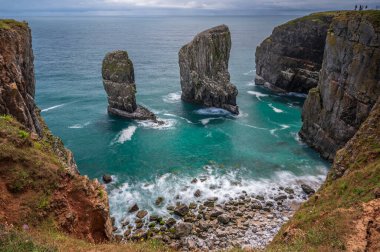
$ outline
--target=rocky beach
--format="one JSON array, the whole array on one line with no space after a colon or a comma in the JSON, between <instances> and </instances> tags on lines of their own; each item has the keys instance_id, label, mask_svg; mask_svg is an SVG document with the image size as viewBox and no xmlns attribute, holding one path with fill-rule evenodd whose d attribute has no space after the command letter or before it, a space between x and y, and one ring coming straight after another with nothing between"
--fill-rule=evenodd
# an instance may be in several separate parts
<instances>
[{"instance_id":1,"label":"rocky beach","mask_svg":"<svg viewBox=\"0 0 380 252\"><path fill-rule=\"evenodd\" d=\"M173 199L159 196L152 204L156 210L150 211L146 210L136 203L131 204L121 218L113 218L115 238L122 243L132 241L138 241L142 239L155 239L160 240L179 251L218 251L238 247L250 249L262 249L271 241L283 224L289 220L302 202L306 201L315 191L319 185L315 182L313 188L299 181L296 185L286 187L280 186L273 186L265 188L262 194L252 193L244 190L236 191L230 195L208 197L204 195L204 191L197 189L208 185L208 177L204 176L190 180L188 185L181 189L186 193L192 193L190 202L185 201L179 193ZM115 193L123 189L112 188L112 183L108 188ZM217 189L215 185L207 188L212 190ZM240 188L238 184L232 184L231 187ZM192 189L188 190L192 185Z\"/></svg>"}]
</instances>

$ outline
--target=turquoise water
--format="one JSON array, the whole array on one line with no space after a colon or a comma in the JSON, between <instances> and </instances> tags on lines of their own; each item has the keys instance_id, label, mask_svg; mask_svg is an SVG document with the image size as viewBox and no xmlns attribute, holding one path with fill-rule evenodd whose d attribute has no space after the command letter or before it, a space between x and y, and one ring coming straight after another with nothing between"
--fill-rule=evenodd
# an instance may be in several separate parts
<instances>
[{"instance_id":1,"label":"turquoise water","mask_svg":"<svg viewBox=\"0 0 380 252\"><path fill-rule=\"evenodd\" d=\"M114 175L115 182L108 186L112 211L119 221L125 215L125 211L132 202L138 202L141 206L153 211L165 213L164 209L153 207L152 203L157 196L165 196L167 205L173 203L176 197L184 201L192 200L193 191L200 187L204 193L202 197L213 195L229 197L242 190L266 192L274 185L295 185L305 180L316 188L325 178L327 164L312 150L299 141L297 134L301 126L301 108L305 98L292 95L278 95L254 84L254 54L256 46L269 35L275 26L293 18L293 16L258 16L254 17L76 17L32 18L28 19L32 29L37 86L36 97L38 106L42 109L42 114L53 133L61 137L67 147L73 151L81 173L99 179L106 173ZM180 101L179 67L177 54L181 46L190 41L196 33L221 23L228 24L232 34L232 46L230 64L231 81L239 88L238 99L241 113L237 118L219 109L206 109ZM107 101L101 78L101 63L106 52L117 49L127 50L134 63L139 103L149 108L166 122L162 127L149 122L127 121L106 115ZM204 183L190 184L192 177L208 177Z\"/></svg>"}]
</instances>

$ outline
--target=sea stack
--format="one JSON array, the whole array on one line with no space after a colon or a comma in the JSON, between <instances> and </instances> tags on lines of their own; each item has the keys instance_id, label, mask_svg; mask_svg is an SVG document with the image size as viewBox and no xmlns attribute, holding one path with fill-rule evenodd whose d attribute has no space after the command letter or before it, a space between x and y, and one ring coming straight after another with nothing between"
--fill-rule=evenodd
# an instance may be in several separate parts
<instances>
[{"instance_id":1,"label":"sea stack","mask_svg":"<svg viewBox=\"0 0 380 252\"><path fill-rule=\"evenodd\" d=\"M230 75L228 71L228 65L231 47L231 35L229 29L226 25L221 25L199 33L190 43L183 46L179 52L179 61L182 93L181 97L183 101L199 104L208 107L218 107L229 111L234 114L238 114L239 110L236 102L236 98L238 91L236 87L230 81Z\"/></svg>"},{"instance_id":2,"label":"sea stack","mask_svg":"<svg viewBox=\"0 0 380 252\"><path fill-rule=\"evenodd\" d=\"M121 50L107 53L103 61L102 68L103 85L108 96L108 113L114 115L129 119L144 120L157 120L154 114L144 107L137 104L135 95L136 89L133 64L128 55L127 51L119 51Z\"/></svg>"}]
</instances>

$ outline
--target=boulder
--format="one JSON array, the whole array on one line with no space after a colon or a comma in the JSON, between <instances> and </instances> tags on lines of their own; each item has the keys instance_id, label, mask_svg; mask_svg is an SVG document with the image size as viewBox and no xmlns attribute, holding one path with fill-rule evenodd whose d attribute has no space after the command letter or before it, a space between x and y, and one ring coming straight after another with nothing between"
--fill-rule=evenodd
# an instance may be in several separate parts
<instances>
[{"instance_id":1,"label":"boulder","mask_svg":"<svg viewBox=\"0 0 380 252\"><path fill-rule=\"evenodd\" d=\"M226 25L221 25L199 33L190 43L182 47L179 53L179 62L181 82L182 94L181 98L185 101L202 105L208 107L218 107L229 111L235 114L239 113L238 107L236 103L236 97L238 93L237 89L230 81L230 75L228 71L228 65L231 47L231 35L229 29Z\"/></svg>"},{"instance_id":2,"label":"boulder","mask_svg":"<svg viewBox=\"0 0 380 252\"><path fill-rule=\"evenodd\" d=\"M184 237L190 235L192 230L192 224L185 222L180 222L176 224L174 228L175 230L175 236L178 238Z\"/></svg>"},{"instance_id":3,"label":"boulder","mask_svg":"<svg viewBox=\"0 0 380 252\"><path fill-rule=\"evenodd\" d=\"M110 183L111 181L112 183L112 179L111 175L106 174L102 176L103 182L106 184Z\"/></svg>"},{"instance_id":4,"label":"boulder","mask_svg":"<svg viewBox=\"0 0 380 252\"><path fill-rule=\"evenodd\" d=\"M136 217L140 218L141 219L145 217L148 213L146 210L141 210L137 212Z\"/></svg>"},{"instance_id":5,"label":"boulder","mask_svg":"<svg viewBox=\"0 0 380 252\"><path fill-rule=\"evenodd\" d=\"M139 209L138 205L136 203L134 204L130 207L128 212L130 213L138 211Z\"/></svg>"},{"instance_id":6,"label":"boulder","mask_svg":"<svg viewBox=\"0 0 380 252\"><path fill-rule=\"evenodd\" d=\"M182 217L186 215L189 211L189 207L188 206L184 204L182 204L178 205L174 210L174 212L177 216L178 215Z\"/></svg>"},{"instance_id":7,"label":"boulder","mask_svg":"<svg viewBox=\"0 0 380 252\"><path fill-rule=\"evenodd\" d=\"M308 195L314 194L315 192L316 191L309 186L310 185L302 184L301 187L303 191L304 192Z\"/></svg>"},{"instance_id":8,"label":"boulder","mask_svg":"<svg viewBox=\"0 0 380 252\"><path fill-rule=\"evenodd\" d=\"M108 111L110 114L129 119L146 120L156 120L155 115L147 109L137 104L135 95L136 89L133 64L126 51L115 51L106 54L105 58L103 60L102 69L103 85L108 97Z\"/></svg>"},{"instance_id":9,"label":"boulder","mask_svg":"<svg viewBox=\"0 0 380 252\"><path fill-rule=\"evenodd\" d=\"M230 218L229 215L225 214L222 214L218 216L217 219L219 223L224 224L228 224L230 222Z\"/></svg>"}]
</instances>

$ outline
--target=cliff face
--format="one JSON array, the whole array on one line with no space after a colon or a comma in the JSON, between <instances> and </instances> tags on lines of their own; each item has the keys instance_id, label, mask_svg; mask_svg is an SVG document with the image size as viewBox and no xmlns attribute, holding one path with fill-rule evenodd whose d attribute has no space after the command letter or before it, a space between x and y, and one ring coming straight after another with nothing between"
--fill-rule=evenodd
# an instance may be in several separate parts
<instances>
[{"instance_id":1,"label":"cliff face","mask_svg":"<svg viewBox=\"0 0 380 252\"><path fill-rule=\"evenodd\" d=\"M147 109L141 106L136 104L136 96L135 98L136 88L133 64L131 60L130 60L126 51L114 51L106 55L103 61L102 68L103 85L108 96L108 112L111 114L123 117L129 119L134 119L145 120L149 119L156 120L155 115Z\"/></svg>"},{"instance_id":2,"label":"cliff face","mask_svg":"<svg viewBox=\"0 0 380 252\"><path fill-rule=\"evenodd\" d=\"M256 75L255 82L259 85L264 85L272 89L281 91L307 93L312 88L317 86L319 71L321 67L326 38L327 31L335 13L325 13L317 13L304 17L293 20L274 29L271 36L264 40L256 49Z\"/></svg>"},{"instance_id":3,"label":"cliff face","mask_svg":"<svg viewBox=\"0 0 380 252\"><path fill-rule=\"evenodd\" d=\"M380 102L380 11L340 12L334 19L328 32L321 73L318 87L311 89L303 109L303 116L304 124L300 134L307 143L321 152L323 156L331 159L335 157L332 167L324 184L307 202L303 204L290 221L283 226L267 250L274 251L380 251L380 235Z\"/></svg>"},{"instance_id":4,"label":"cliff face","mask_svg":"<svg viewBox=\"0 0 380 252\"><path fill-rule=\"evenodd\" d=\"M36 226L43 221L53 219L54 225L76 237L87 239L94 242L102 242L112 238L112 227L107 196L103 186L96 181L91 181L86 177L79 175L72 153L66 149L60 139L52 135L42 119L34 102L34 93L35 87L30 29L26 23L21 23L11 20L4 21L0 19L0 78L1 82L0 91L0 223L14 224L19 227L23 225Z\"/></svg>"},{"instance_id":5,"label":"cliff face","mask_svg":"<svg viewBox=\"0 0 380 252\"><path fill-rule=\"evenodd\" d=\"M332 168L326 181L319 191L304 204L300 208L289 222L283 226L268 249L268 251L380 251L380 245L380 141L380 98L378 100L367 118L353 137L342 149L337 152Z\"/></svg>"},{"instance_id":6,"label":"cliff face","mask_svg":"<svg viewBox=\"0 0 380 252\"><path fill-rule=\"evenodd\" d=\"M35 91L35 85L32 47L31 32L26 23L20 23L9 20L0 20L0 27L1 30L0 35L0 114L10 114L33 131L41 135L41 129L35 111L34 95Z\"/></svg>"},{"instance_id":7,"label":"cliff face","mask_svg":"<svg viewBox=\"0 0 380 252\"><path fill-rule=\"evenodd\" d=\"M318 86L310 91L304 105L302 116L303 124L300 135L305 142L320 152L323 157L332 160L337 150L343 147L346 142L352 137L366 118L380 95L380 27L376 21L376 12L348 12L339 14L333 21L327 36L322 67Z\"/></svg>"},{"instance_id":8,"label":"cliff face","mask_svg":"<svg viewBox=\"0 0 380 252\"><path fill-rule=\"evenodd\" d=\"M230 83L230 76L228 70L228 64L231 47L231 37L230 32L227 26L222 25L205 31L199 34L188 44L182 47L179 53L179 60L182 94L182 100L203 105L209 107L217 107L225 109L235 114L239 113L236 101L236 97L238 93L237 89L234 85Z\"/></svg>"}]
</instances>

